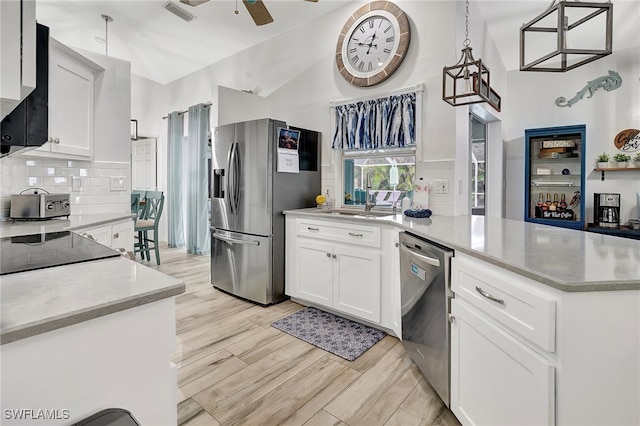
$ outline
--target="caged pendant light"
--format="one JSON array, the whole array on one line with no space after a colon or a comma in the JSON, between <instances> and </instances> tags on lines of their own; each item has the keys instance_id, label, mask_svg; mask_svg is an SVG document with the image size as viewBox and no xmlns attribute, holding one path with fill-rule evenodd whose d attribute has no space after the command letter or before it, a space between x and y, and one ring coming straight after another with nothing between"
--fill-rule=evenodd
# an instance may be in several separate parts
<instances>
[{"instance_id":1,"label":"caged pendant light","mask_svg":"<svg viewBox=\"0 0 640 426\"><path fill-rule=\"evenodd\" d=\"M447 67L443 67L443 100L453 106L459 106L489 101L490 89L490 71L481 59L476 60L473 56L469 34L469 0L465 1L465 39L463 43L462 55L459 60L455 65Z\"/></svg>"},{"instance_id":2,"label":"caged pendant light","mask_svg":"<svg viewBox=\"0 0 640 426\"><path fill-rule=\"evenodd\" d=\"M613 11L613 5L610 1L601 3L560 0L552 0L550 6L542 13L529 22L521 26L520 33L520 71L565 72L608 55L612 53ZM543 44L548 48L539 48ZM527 56L533 56L534 60Z\"/></svg>"}]
</instances>

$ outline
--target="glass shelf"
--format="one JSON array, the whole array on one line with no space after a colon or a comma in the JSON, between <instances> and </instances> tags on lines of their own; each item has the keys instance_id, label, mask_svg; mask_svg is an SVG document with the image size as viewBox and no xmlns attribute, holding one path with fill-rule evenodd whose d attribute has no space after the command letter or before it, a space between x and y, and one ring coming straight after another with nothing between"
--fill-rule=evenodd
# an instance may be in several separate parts
<instances>
[{"instance_id":1,"label":"glass shelf","mask_svg":"<svg viewBox=\"0 0 640 426\"><path fill-rule=\"evenodd\" d=\"M579 183L569 182L553 182L549 181L545 182L540 182L532 181L531 184L532 187L579 187L580 185Z\"/></svg>"}]
</instances>

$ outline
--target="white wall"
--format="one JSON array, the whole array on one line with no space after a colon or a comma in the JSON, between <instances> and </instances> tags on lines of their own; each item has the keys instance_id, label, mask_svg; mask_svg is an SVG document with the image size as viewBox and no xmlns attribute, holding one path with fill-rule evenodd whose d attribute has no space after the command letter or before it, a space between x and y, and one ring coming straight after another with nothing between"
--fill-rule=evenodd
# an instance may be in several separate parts
<instances>
[{"instance_id":1,"label":"white wall","mask_svg":"<svg viewBox=\"0 0 640 426\"><path fill-rule=\"evenodd\" d=\"M505 196L507 203L507 217L522 220L524 215L524 129L579 124L586 124L586 187L583 196L586 208L585 214L587 222L593 222L593 193L612 192L621 194L621 218L624 223L631 217L637 217L635 192L640 191L640 171L608 172L604 182L600 181L600 173L593 171L596 155L604 151L613 154L618 152L613 142L617 133L628 128L640 128L640 57L636 48L613 52L613 54L565 73L542 73L513 71L508 74L509 91L504 134L507 156L507 184ZM591 98L586 96L571 107L556 107L555 98L562 96L569 99L586 86L589 81L608 74L608 70L618 71L623 81L622 86L615 91L596 90Z\"/></svg>"},{"instance_id":2,"label":"white wall","mask_svg":"<svg viewBox=\"0 0 640 426\"><path fill-rule=\"evenodd\" d=\"M412 39L406 58L395 74L382 84L368 88L354 87L341 77L335 66L335 52L338 35L344 23L355 10L367 1L352 2L306 26L305 33L319 35L312 38L300 36L300 30L295 28L261 44L218 62L164 86L164 110L148 117L154 124L140 122L139 127L160 129L161 116L172 110L183 110L196 103L213 101L213 114L226 120L235 114L228 109L241 108L235 113L246 114L246 105L217 104L224 99L218 95L217 85L236 90L250 90L268 102L269 115L295 125L312 129L322 132L323 148L322 152L323 192L329 188L334 195L339 189L339 179L335 175L337 155L331 153L331 118L329 104L334 101L380 95L399 89L425 83L423 110L423 130L418 137L421 141L418 176L429 180L442 177L453 180L454 176L453 168L456 155L456 110L442 101L441 86L442 66L457 62L459 50L453 37L445 37L456 23L456 3L449 1L415 1L399 0L395 2L407 13L411 23ZM454 199L452 191L449 196L431 199L430 206L438 214L453 214ZM132 111L140 111L138 103L145 99L143 86L150 86L140 79L133 78Z\"/></svg>"}]
</instances>

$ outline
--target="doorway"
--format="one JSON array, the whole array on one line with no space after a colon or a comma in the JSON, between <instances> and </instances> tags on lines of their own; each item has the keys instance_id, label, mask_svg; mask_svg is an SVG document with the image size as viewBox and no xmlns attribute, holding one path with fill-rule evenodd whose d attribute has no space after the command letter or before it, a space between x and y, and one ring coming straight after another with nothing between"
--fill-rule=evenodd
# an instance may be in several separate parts
<instances>
[{"instance_id":1,"label":"doorway","mask_svg":"<svg viewBox=\"0 0 640 426\"><path fill-rule=\"evenodd\" d=\"M157 139L152 137L148 138L143 137L136 140L131 140L131 177L132 189L137 190L157 190Z\"/></svg>"},{"instance_id":2,"label":"doorway","mask_svg":"<svg viewBox=\"0 0 640 426\"><path fill-rule=\"evenodd\" d=\"M470 182L471 186L470 190L471 198L470 203L472 215L476 215L485 216L485 205L487 189L487 181L486 177L487 167L487 123L472 113L469 114L470 120L470 178Z\"/></svg>"}]
</instances>

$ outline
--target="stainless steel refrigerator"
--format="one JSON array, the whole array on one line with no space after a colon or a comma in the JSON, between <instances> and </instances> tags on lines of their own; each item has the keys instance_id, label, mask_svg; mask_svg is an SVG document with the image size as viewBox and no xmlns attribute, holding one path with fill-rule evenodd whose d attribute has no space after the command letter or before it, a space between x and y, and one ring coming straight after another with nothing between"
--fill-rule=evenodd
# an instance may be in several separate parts
<instances>
[{"instance_id":1,"label":"stainless steel refrigerator","mask_svg":"<svg viewBox=\"0 0 640 426\"><path fill-rule=\"evenodd\" d=\"M320 133L291 126L288 128L300 131L298 146L299 173L278 172L278 130L288 127L285 122L271 119L261 119L221 126L214 130L211 166L211 280L214 287L231 294L264 305L273 304L286 299L284 286L285 268L285 225L284 210L315 206L315 196L321 192L320 173Z\"/></svg>"}]
</instances>

